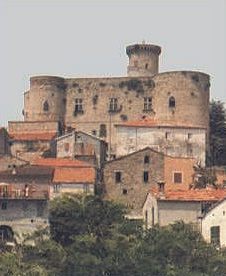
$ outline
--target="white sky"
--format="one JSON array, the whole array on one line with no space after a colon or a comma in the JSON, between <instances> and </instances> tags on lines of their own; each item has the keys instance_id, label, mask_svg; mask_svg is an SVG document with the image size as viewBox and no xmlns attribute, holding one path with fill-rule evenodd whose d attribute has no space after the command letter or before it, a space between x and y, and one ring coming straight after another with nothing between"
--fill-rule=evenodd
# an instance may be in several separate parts
<instances>
[{"instance_id":1,"label":"white sky","mask_svg":"<svg viewBox=\"0 0 226 276\"><path fill-rule=\"evenodd\" d=\"M125 51L125 47L130 44L140 42L144 40L148 43L156 44L162 46L162 53L160 59L160 72L175 70L198 70L211 74L211 97L226 102L226 0L131 0L80 1L72 0L0 0L0 66L1 86L0 109L0 125L7 125L8 120L22 120L21 112L23 107L23 92L29 88L29 78L33 75L45 74L69 77L86 76L115 76L126 75L127 57Z\"/></svg>"}]
</instances>

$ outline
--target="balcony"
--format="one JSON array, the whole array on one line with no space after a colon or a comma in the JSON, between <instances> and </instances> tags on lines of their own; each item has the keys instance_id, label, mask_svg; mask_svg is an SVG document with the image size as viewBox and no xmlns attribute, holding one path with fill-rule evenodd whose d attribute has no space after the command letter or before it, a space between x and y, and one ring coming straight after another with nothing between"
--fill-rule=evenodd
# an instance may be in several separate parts
<instances>
[{"instance_id":1,"label":"balcony","mask_svg":"<svg viewBox=\"0 0 226 276\"><path fill-rule=\"evenodd\" d=\"M48 200L49 198L49 189L47 185L45 185L45 189L41 188L34 187L31 185L20 185L21 187L18 187L19 185L15 185L7 184L0 183L0 199L29 199L27 200L33 199Z\"/></svg>"}]
</instances>

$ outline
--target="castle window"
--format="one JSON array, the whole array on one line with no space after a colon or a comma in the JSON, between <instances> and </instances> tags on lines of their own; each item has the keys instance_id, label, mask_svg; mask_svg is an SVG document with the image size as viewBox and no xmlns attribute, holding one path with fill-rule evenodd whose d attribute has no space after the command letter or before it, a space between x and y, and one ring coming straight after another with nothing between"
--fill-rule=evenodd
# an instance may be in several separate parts
<instances>
[{"instance_id":1,"label":"castle window","mask_svg":"<svg viewBox=\"0 0 226 276\"><path fill-rule=\"evenodd\" d=\"M101 124L100 127L99 133L99 137L106 137L107 135L106 125L105 124Z\"/></svg>"},{"instance_id":2,"label":"castle window","mask_svg":"<svg viewBox=\"0 0 226 276\"><path fill-rule=\"evenodd\" d=\"M143 174L143 181L144 183L148 183L149 179L149 172L148 171L144 171Z\"/></svg>"},{"instance_id":3,"label":"castle window","mask_svg":"<svg viewBox=\"0 0 226 276\"><path fill-rule=\"evenodd\" d=\"M123 189L122 192L123 195L127 195L128 194L128 190L127 189Z\"/></svg>"},{"instance_id":4,"label":"castle window","mask_svg":"<svg viewBox=\"0 0 226 276\"><path fill-rule=\"evenodd\" d=\"M151 111L152 109L152 98L150 97L144 97L144 111Z\"/></svg>"},{"instance_id":5,"label":"castle window","mask_svg":"<svg viewBox=\"0 0 226 276\"><path fill-rule=\"evenodd\" d=\"M145 64L145 69L148 69L148 63Z\"/></svg>"},{"instance_id":6,"label":"castle window","mask_svg":"<svg viewBox=\"0 0 226 276\"><path fill-rule=\"evenodd\" d=\"M176 184L181 184L182 182L182 173L180 172L174 172L173 175L173 182Z\"/></svg>"},{"instance_id":7,"label":"castle window","mask_svg":"<svg viewBox=\"0 0 226 276\"><path fill-rule=\"evenodd\" d=\"M150 163L150 159L149 156L146 155L144 158L144 164L149 164Z\"/></svg>"},{"instance_id":8,"label":"castle window","mask_svg":"<svg viewBox=\"0 0 226 276\"><path fill-rule=\"evenodd\" d=\"M75 107L74 111L78 113L81 112L83 112L83 100L80 98L76 98L75 101Z\"/></svg>"},{"instance_id":9,"label":"castle window","mask_svg":"<svg viewBox=\"0 0 226 276\"><path fill-rule=\"evenodd\" d=\"M49 106L48 101L45 101L43 105L43 111L47 112L48 110L49 112Z\"/></svg>"},{"instance_id":10,"label":"castle window","mask_svg":"<svg viewBox=\"0 0 226 276\"><path fill-rule=\"evenodd\" d=\"M117 111L118 103L118 99L116 98L110 98L109 103L109 111L114 111L112 112Z\"/></svg>"},{"instance_id":11,"label":"castle window","mask_svg":"<svg viewBox=\"0 0 226 276\"><path fill-rule=\"evenodd\" d=\"M121 171L116 171L115 174L115 183L120 183L122 180L122 175Z\"/></svg>"},{"instance_id":12,"label":"castle window","mask_svg":"<svg viewBox=\"0 0 226 276\"><path fill-rule=\"evenodd\" d=\"M172 95L169 99L169 108L175 108L176 106L176 102L174 97Z\"/></svg>"}]
</instances>

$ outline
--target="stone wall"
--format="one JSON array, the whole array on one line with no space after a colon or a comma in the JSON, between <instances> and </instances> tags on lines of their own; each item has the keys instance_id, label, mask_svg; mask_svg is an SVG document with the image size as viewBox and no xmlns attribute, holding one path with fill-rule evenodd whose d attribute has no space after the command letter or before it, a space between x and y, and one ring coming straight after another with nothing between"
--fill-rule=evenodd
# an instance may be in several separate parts
<instances>
[{"instance_id":1,"label":"stone wall","mask_svg":"<svg viewBox=\"0 0 226 276\"><path fill-rule=\"evenodd\" d=\"M125 205L129 208L131 216L142 216L142 208L148 193L152 186L156 185L158 181L162 181L164 177L164 156L160 154L149 149L145 149L138 152L117 159L106 163L104 170L104 176L105 198L109 200L113 200L117 202L121 203ZM121 172L121 181L117 183L115 176L116 172ZM144 182L144 171L148 173L149 177L148 182ZM144 160L145 156L149 156L149 163L145 163Z\"/></svg>"},{"instance_id":2,"label":"stone wall","mask_svg":"<svg viewBox=\"0 0 226 276\"><path fill-rule=\"evenodd\" d=\"M23 234L30 234L36 230L43 227L47 226L48 222L48 202L45 200L26 200L28 199L20 200L22 199L14 200L10 200L0 199L0 205L1 209L0 210L1 215L0 216L0 226L5 225L11 227L17 240L21 240L23 238ZM6 203L8 208L4 209L4 208Z\"/></svg>"},{"instance_id":3,"label":"stone wall","mask_svg":"<svg viewBox=\"0 0 226 276\"><path fill-rule=\"evenodd\" d=\"M59 123L55 121L47 121L43 122L37 121L30 122L16 121L9 121L8 124L8 129L9 133L33 133L50 132L57 133L59 128Z\"/></svg>"},{"instance_id":4,"label":"stone wall","mask_svg":"<svg viewBox=\"0 0 226 276\"><path fill-rule=\"evenodd\" d=\"M9 143L9 139L8 134L5 128L0 128L0 155L6 155L10 153Z\"/></svg>"},{"instance_id":5,"label":"stone wall","mask_svg":"<svg viewBox=\"0 0 226 276\"><path fill-rule=\"evenodd\" d=\"M176 157L193 157L203 165L205 164L206 148L206 130L202 129L181 127L161 127L157 126L153 127L134 127L122 126L118 125L116 129L117 129L116 143L116 156L122 156L141 149L146 147L150 147L165 154Z\"/></svg>"}]
</instances>

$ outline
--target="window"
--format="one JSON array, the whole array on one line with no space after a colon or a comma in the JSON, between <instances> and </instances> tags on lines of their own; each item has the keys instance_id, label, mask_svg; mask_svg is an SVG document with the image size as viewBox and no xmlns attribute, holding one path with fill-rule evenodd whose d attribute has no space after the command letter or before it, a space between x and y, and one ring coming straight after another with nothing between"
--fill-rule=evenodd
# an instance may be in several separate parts
<instances>
[{"instance_id":1,"label":"window","mask_svg":"<svg viewBox=\"0 0 226 276\"><path fill-rule=\"evenodd\" d=\"M5 200L3 203L2 201L1 208L2 210L6 210L7 208L7 202Z\"/></svg>"},{"instance_id":2,"label":"window","mask_svg":"<svg viewBox=\"0 0 226 276\"><path fill-rule=\"evenodd\" d=\"M83 184L83 189L84 193L87 193L85 194L89 193L89 184Z\"/></svg>"},{"instance_id":3,"label":"window","mask_svg":"<svg viewBox=\"0 0 226 276\"><path fill-rule=\"evenodd\" d=\"M70 148L70 144L67 142L68 143L64 143L64 151L67 152L68 152Z\"/></svg>"},{"instance_id":4,"label":"window","mask_svg":"<svg viewBox=\"0 0 226 276\"><path fill-rule=\"evenodd\" d=\"M150 163L150 159L149 156L146 155L144 158L144 164L149 164Z\"/></svg>"},{"instance_id":5,"label":"window","mask_svg":"<svg viewBox=\"0 0 226 276\"><path fill-rule=\"evenodd\" d=\"M49 111L49 106L48 101L45 101L43 105L43 111L45 112Z\"/></svg>"},{"instance_id":6,"label":"window","mask_svg":"<svg viewBox=\"0 0 226 276\"><path fill-rule=\"evenodd\" d=\"M128 194L128 190L127 189L123 189L122 192L123 195L127 195Z\"/></svg>"},{"instance_id":7,"label":"window","mask_svg":"<svg viewBox=\"0 0 226 276\"><path fill-rule=\"evenodd\" d=\"M59 184L55 184L53 187L54 193L59 193L60 191L60 185Z\"/></svg>"},{"instance_id":8,"label":"window","mask_svg":"<svg viewBox=\"0 0 226 276\"><path fill-rule=\"evenodd\" d=\"M116 98L110 98L109 103L109 111L114 111L112 112L117 111L118 101L118 99Z\"/></svg>"},{"instance_id":9,"label":"window","mask_svg":"<svg viewBox=\"0 0 226 276\"><path fill-rule=\"evenodd\" d=\"M174 97L172 95L169 99L169 108L175 108L176 106L176 102Z\"/></svg>"},{"instance_id":10,"label":"window","mask_svg":"<svg viewBox=\"0 0 226 276\"><path fill-rule=\"evenodd\" d=\"M151 111L152 109L152 98L150 97L144 97L144 111Z\"/></svg>"},{"instance_id":11,"label":"window","mask_svg":"<svg viewBox=\"0 0 226 276\"><path fill-rule=\"evenodd\" d=\"M74 108L75 113L83 112L83 99L79 98L76 98L75 101L75 110Z\"/></svg>"},{"instance_id":12,"label":"window","mask_svg":"<svg viewBox=\"0 0 226 276\"><path fill-rule=\"evenodd\" d=\"M212 244L217 245L219 246L220 244L220 226L212 226L210 229L210 239Z\"/></svg>"},{"instance_id":13,"label":"window","mask_svg":"<svg viewBox=\"0 0 226 276\"><path fill-rule=\"evenodd\" d=\"M188 141L190 141L192 137L192 133L188 133L187 136Z\"/></svg>"},{"instance_id":14,"label":"window","mask_svg":"<svg viewBox=\"0 0 226 276\"><path fill-rule=\"evenodd\" d=\"M122 180L122 173L120 171L116 171L118 172L115 172L115 181L116 183L120 183Z\"/></svg>"},{"instance_id":15,"label":"window","mask_svg":"<svg viewBox=\"0 0 226 276\"><path fill-rule=\"evenodd\" d=\"M145 69L148 69L148 63L145 64Z\"/></svg>"},{"instance_id":16,"label":"window","mask_svg":"<svg viewBox=\"0 0 226 276\"><path fill-rule=\"evenodd\" d=\"M173 182L176 183L182 183L182 173L180 172L174 172L173 178Z\"/></svg>"},{"instance_id":17,"label":"window","mask_svg":"<svg viewBox=\"0 0 226 276\"><path fill-rule=\"evenodd\" d=\"M99 137L106 137L107 135L106 125L105 124L101 124L100 127L99 133Z\"/></svg>"},{"instance_id":18,"label":"window","mask_svg":"<svg viewBox=\"0 0 226 276\"><path fill-rule=\"evenodd\" d=\"M165 134L165 138L166 140L170 138L170 132L166 132Z\"/></svg>"},{"instance_id":19,"label":"window","mask_svg":"<svg viewBox=\"0 0 226 276\"><path fill-rule=\"evenodd\" d=\"M149 181L149 172L148 171L144 171L143 174L143 182L146 183Z\"/></svg>"},{"instance_id":20,"label":"window","mask_svg":"<svg viewBox=\"0 0 226 276\"><path fill-rule=\"evenodd\" d=\"M134 62L134 67L138 67L138 61L136 59Z\"/></svg>"}]
</instances>

